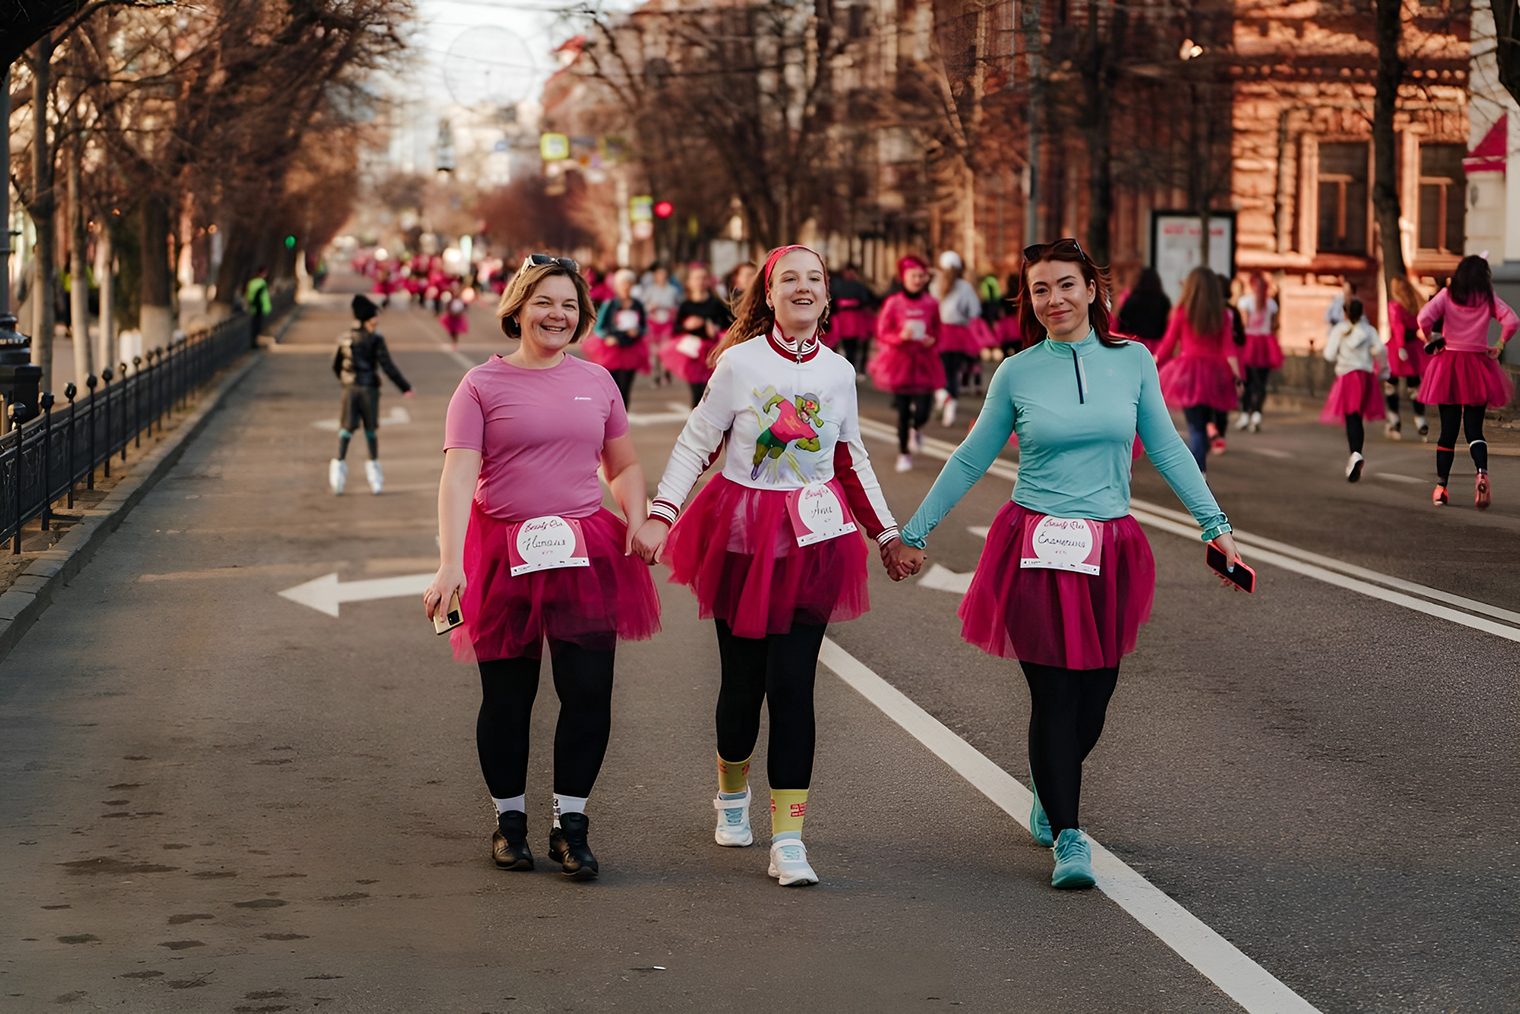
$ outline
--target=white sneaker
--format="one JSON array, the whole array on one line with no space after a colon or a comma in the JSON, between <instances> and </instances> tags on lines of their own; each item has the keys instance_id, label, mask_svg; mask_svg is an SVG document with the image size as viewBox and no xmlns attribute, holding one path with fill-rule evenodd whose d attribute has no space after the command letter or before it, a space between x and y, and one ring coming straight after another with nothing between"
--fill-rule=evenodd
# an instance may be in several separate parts
<instances>
[{"instance_id":1,"label":"white sneaker","mask_svg":"<svg viewBox=\"0 0 1520 1014\"><path fill-rule=\"evenodd\" d=\"M753 837L750 820L750 810L752 795L747 785L744 794L741 798L725 799L720 796L714 799L713 804L718 813L714 840L721 846L730 847L744 847L753 844Z\"/></svg>"},{"instance_id":2,"label":"white sneaker","mask_svg":"<svg viewBox=\"0 0 1520 1014\"><path fill-rule=\"evenodd\" d=\"M1234 429L1244 431L1251 425L1251 414L1242 412L1238 414Z\"/></svg>"},{"instance_id":3,"label":"white sneaker","mask_svg":"<svg viewBox=\"0 0 1520 1014\"><path fill-rule=\"evenodd\" d=\"M778 879L780 886L809 885L819 883L819 878L808 862L805 847L800 839L785 839L773 842L770 849L770 862L768 872L771 877Z\"/></svg>"},{"instance_id":4,"label":"white sneaker","mask_svg":"<svg viewBox=\"0 0 1520 1014\"><path fill-rule=\"evenodd\" d=\"M1262 420L1262 416L1260 411L1253 411L1250 415L1250 431L1254 433L1260 432Z\"/></svg>"},{"instance_id":5,"label":"white sneaker","mask_svg":"<svg viewBox=\"0 0 1520 1014\"><path fill-rule=\"evenodd\" d=\"M944 388L939 388L934 391L934 399L933 403L935 410L939 410L946 402L949 397L948 389Z\"/></svg>"},{"instance_id":6,"label":"white sneaker","mask_svg":"<svg viewBox=\"0 0 1520 1014\"><path fill-rule=\"evenodd\" d=\"M956 416L957 404L956 400L952 398L947 400L943 407L941 419L942 426L949 427L954 425Z\"/></svg>"},{"instance_id":7,"label":"white sneaker","mask_svg":"<svg viewBox=\"0 0 1520 1014\"><path fill-rule=\"evenodd\" d=\"M1364 456L1359 452L1353 452L1349 457L1345 472L1346 476L1348 482L1358 482L1365 462Z\"/></svg>"},{"instance_id":8,"label":"white sneaker","mask_svg":"<svg viewBox=\"0 0 1520 1014\"><path fill-rule=\"evenodd\" d=\"M913 452L922 452L924 440L924 436L921 430L917 429L912 429L910 433L910 447Z\"/></svg>"},{"instance_id":9,"label":"white sneaker","mask_svg":"<svg viewBox=\"0 0 1520 1014\"><path fill-rule=\"evenodd\" d=\"M895 469L899 473L904 473L912 470L913 466L912 456L909 454L900 454L897 459Z\"/></svg>"},{"instance_id":10,"label":"white sneaker","mask_svg":"<svg viewBox=\"0 0 1520 1014\"><path fill-rule=\"evenodd\" d=\"M365 469L366 478L373 494L377 495L382 492L384 481L383 472L379 460L370 460L366 462Z\"/></svg>"},{"instance_id":11,"label":"white sneaker","mask_svg":"<svg viewBox=\"0 0 1520 1014\"><path fill-rule=\"evenodd\" d=\"M330 460L329 471L329 483L335 495L340 495L344 492L348 471L346 461L334 458Z\"/></svg>"}]
</instances>

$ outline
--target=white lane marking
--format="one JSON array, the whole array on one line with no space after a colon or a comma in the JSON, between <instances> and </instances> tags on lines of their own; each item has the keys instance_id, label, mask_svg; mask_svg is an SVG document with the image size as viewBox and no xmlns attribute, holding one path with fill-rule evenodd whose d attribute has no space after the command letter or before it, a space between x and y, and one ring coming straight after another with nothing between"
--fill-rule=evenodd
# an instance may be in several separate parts
<instances>
[{"instance_id":1,"label":"white lane marking","mask_svg":"<svg viewBox=\"0 0 1520 1014\"><path fill-rule=\"evenodd\" d=\"M990 534L990 526L967 526L967 531L971 534L984 539Z\"/></svg>"},{"instance_id":2,"label":"white lane marking","mask_svg":"<svg viewBox=\"0 0 1520 1014\"><path fill-rule=\"evenodd\" d=\"M1274 448L1253 446L1246 446L1245 449L1256 454L1277 459L1289 459L1294 456L1292 453Z\"/></svg>"},{"instance_id":3,"label":"white lane marking","mask_svg":"<svg viewBox=\"0 0 1520 1014\"><path fill-rule=\"evenodd\" d=\"M1377 478L1405 483L1424 484L1427 480L1416 477L1394 473L1382 472L1373 472L1372 475Z\"/></svg>"},{"instance_id":4,"label":"white lane marking","mask_svg":"<svg viewBox=\"0 0 1520 1014\"><path fill-rule=\"evenodd\" d=\"M408 411L402 406L394 406L378 420L381 426L387 426L402 425L411 423L412 419ZM336 433L340 428L340 421L334 418L313 421L311 425L316 428Z\"/></svg>"},{"instance_id":5,"label":"white lane marking","mask_svg":"<svg viewBox=\"0 0 1520 1014\"><path fill-rule=\"evenodd\" d=\"M457 349L452 347L442 340L437 342L439 349L447 353L459 364L467 371L472 369L481 364L484 360L478 362L465 355Z\"/></svg>"},{"instance_id":6,"label":"white lane marking","mask_svg":"<svg viewBox=\"0 0 1520 1014\"><path fill-rule=\"evenodd\" d=\"M1236 542L1252 550L1250 563L1261 560L1325 583L1515 641L1520 641L1520 613L1351 564L1236 529L1233 533ZM1133 498L1131 513L1141 523L1194 540L1198 539L1198 527L1189 514ZM896 443L895 430L883 424L861 419L861 433ZM1016 480L1018 466L1000 458L994 461L987 474ZM946 459L955 446L931 438L925 440L925 450L931 456ZM1492 623L1481 616L1501 620L1516 627Z\"/></svg>"},{"instance_id":7,"label":"white lane marking","mask_svg":"<svg viewBox=\"0 0 1520 1014\"><path fill-rule=\"evenodd\" d=\"M354 581L340 584L337 573L331 573L297 586L280 591L280 596L334 617L339 617L341 603L422 595L435 575L428 573Z\"/></svg>"},{"instance_id":8,"label":"white lane marking","mask_svg":"<svg viewBox=\"0 0 1520 1014\"><path fill-rule=\"evenodd\" d=\"M926 573L916 582L919 586L930 589L948 592L963 596L967 593L970 584L974 576L974 572L963 573L955 572L935 562Z\"/></svg>"},{"instance_id":9,"label":"white lane marking","mask_svg":"<svg viewBox=\"0 0 1520 1014\"><path fill-rule=\"evenodd\" d=\"M1100 890L1251 1014L1318 1014L1318 1010L1096 841L1091 841L1093 867ZM819 660L1026 829L1033 794L1022 784L832 640L825 637Z\"/></svg>"}]
</instances>

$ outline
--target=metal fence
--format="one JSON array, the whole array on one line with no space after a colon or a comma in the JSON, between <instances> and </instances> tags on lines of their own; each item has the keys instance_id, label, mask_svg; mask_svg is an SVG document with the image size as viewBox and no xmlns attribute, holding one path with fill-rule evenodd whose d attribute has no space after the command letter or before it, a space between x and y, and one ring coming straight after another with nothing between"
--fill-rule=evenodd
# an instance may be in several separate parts
<instances>
[{"instance_id":1,"label":"metal fence","mask_svg":"<svg viewBox=\"0 0 1520 1014\"><path fill-rule=\"evenodd\" d=\"M0 437L0 540L11 539L13 555L20 552L22 526L40 516L42 530L49 529L54 502L64 500L71 509L78 486L93 490L97 468L109 479L114 458L124 463L129 447L137 447L175 413L187 411L192 393L251 347L250 317L239 313L158 350L102 370L99 379L92 376L86 392L79 392L72 381L64 389L65 406L47 392L40 398L41 415Z\"/></svg>"}]
</instances>

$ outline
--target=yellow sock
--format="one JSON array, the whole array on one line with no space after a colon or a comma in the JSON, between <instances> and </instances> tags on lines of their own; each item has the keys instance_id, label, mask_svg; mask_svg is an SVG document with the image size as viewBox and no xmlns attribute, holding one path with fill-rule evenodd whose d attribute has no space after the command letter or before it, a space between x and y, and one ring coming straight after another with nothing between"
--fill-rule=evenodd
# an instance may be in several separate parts
<instances>
[{"instance_id":1,"label":"yellow sock","mask_svg":"<svg viewBox=\"0 0 1520 1014\"><path fill-rule=\"evenodd\" d=\"M807 804L808 789L771 789L772 834L794 832L799 834L802 830Z\"/></svg>"},{"instance_id":2,"label":"yellow sock","mask_svg":"<svg viewBox=\"0 0 1520 1014\"><path fill-rule=\"evenodd\" d=\"M727 761L720 754L717 759L719 779L719 793L740 793L744 791L747 783L747 777L752 756L739 761Z\"/></svg>"}]
</instances>

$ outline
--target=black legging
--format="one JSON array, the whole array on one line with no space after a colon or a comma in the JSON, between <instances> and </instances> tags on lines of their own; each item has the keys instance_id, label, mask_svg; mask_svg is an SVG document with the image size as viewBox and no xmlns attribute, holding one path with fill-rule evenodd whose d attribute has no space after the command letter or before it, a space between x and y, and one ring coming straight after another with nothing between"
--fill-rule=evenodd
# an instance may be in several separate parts
<instances>
[{"instance_id":1,"label":"black legging","mask_svg":"<svg viewBox=\"0 0 1520 1014\"><path fill-rule=\"evenodd\" d=\"M610 736L614 650L592 650L572 643L550 640L553 677L560 708L554 743L553 790L560 795L589 797L603 761ZM532 709L539 682L540 659L523 657L479 662L483 699L477 722L477 745L482 771L492 797L506 799L525 794Z\"/></svg>"},{"instance_id":2,"label":"black legging","mask_svg":"<svg viewBox=\"0 0 1520 1014\"><path fill-rule=\"evenodd\" d=\"M1468 405L1442 404L1438 406L1441 424L1436 459L1439 481L1442 486L1447 485L1454 460L1456 442L1460 431L1464 429L1472 458L1478 471L1486 472L1488 467L1487 445L1483 433L1485 405Z\"/></svg>"},{"instance_id":3,"label":"black legging","mask_svg":"<svg viewBox=\"0 0 1520 1014\"><path fill-rule=\"evenodd\" d=\"M693 408L699 405L706 390L708 384L705 381L701 382L689 382L691 397L691 401Z\"/></svg>"},{"instance_id":4,"label":"black legging","mask_svg":"<svg viewBox=\"0 0 1520 1014\"><path fill-rule=\"evenodd\" d=\"M940 356L946 376L946 389L950 398L958 397L963 376L969 368L973 361L970 355L960 352L942 352Z\"/></svg>"},{"instance_id":5,"label":"black legging","mask_svg":"<svg viewBox=\"0 0 1520 1014\"><path fill-rule=\"evenodd\" d=\"M722 675L716 710L717 751L725 761L741 762L752 755L758 736L762 701L768 705L770 721L767 757L768 782L771 789L806 789L810 786L816 735L813 696L817 663L826 626L795 622L789 632L758 639L736 637L725 620L716 620Z\"/></svg>"},{"instance_id":6,"label":"black legging","mask_svg":"<svg viewBox=\"0 0 1520 1014\"><path fill-rule=\"evenodd\" d=\"M1345 429L1350 452L1359 453L1363 450L1364 442L1364 429L1363 418L1360 413L1346 413L1344 417Z\"/></svg>"},{"instance_id":7,"label":"black legging","mask_svg":"<svg viewBox=\"0 0 1520 1014\"><path fill-rule=\"evenodd\" d=\"M635 378L636 370L632 369L610 370L610 372L621 395L625 410L629 404L631 389Z\"/></svg>"},{"instance_id":8,"label":"black legging","mask_svg":"<svg viewBox=\"0 0 1520 1014\"><path fill-rule=\"evenodd\" d=\"M1244 371L1244 383L1241 399L1241 412L1260 412L1263 408L1267 390L1267 384L1271 368L1266 366L1245 366Z\"/></svg>"},{"instance_id":9,"label":"black legging","mask_svg":"<svg viewBox=\"0 0 1520 1014\"><path fill-rule=\"evenodd\" d=\"M1399 420L1400 402L1398 382L1400 378L1393 377L1384 381L1385 403L1391 416L1391 422L1397 426ZM1426 407L1418 398L1418 394L1420 381L1419 377L1410 376L1404 378L1414 413L1418 416L1424 416Z\"/></svg>"},{"instance_id":10,"label":"black legging","mask_svg":"<svg viewBox=\"0 0 1520 1014\"><path fill-rule=\"evenodd\" d=\"M838 350L859 374L860 368L862 348L862 339L856 338L844 338L840 340Z\"/></svg>"},{"instance_id":11,"label":"black legging","mask_svg":"<svg viewBox=\"0 0 1520 1014\"><path fill-rule=\"evenodd\" d=\"M897 428L900 454L908 454L910 429L923 429L927 422L932 408L932 392L921 394L894 394L893 405L897 412Z\"/></svg>"},{"instance_id":12,"label":"black legging","mask_svg":"<svg viewBox=\"0 0 1520 1014\"><path fill-rule=\"evenodd\" d=\"M1086 670L1075 670L1020 661L1032 699L1028 752L1030 768L1039 798L1050 822L1052 833L1058 836L1062 830L1078 827L1082 763L1099 740L1104 726L1107 706L1116 686L1118 667Z\"/></svg>"},{"instance_id":13,"label":"black legging","mask_svg":"<svg viewBox=\"0 0 1520 1014\"><path fill-rule=\"evenodd\" d=\"M1201 471L1206 472L1209 449L1208 424L1214 420L1215 410L1205 404L1184 407L1184 416L1189 433L1188 445Z\"/></svg>"}]
</instances>

